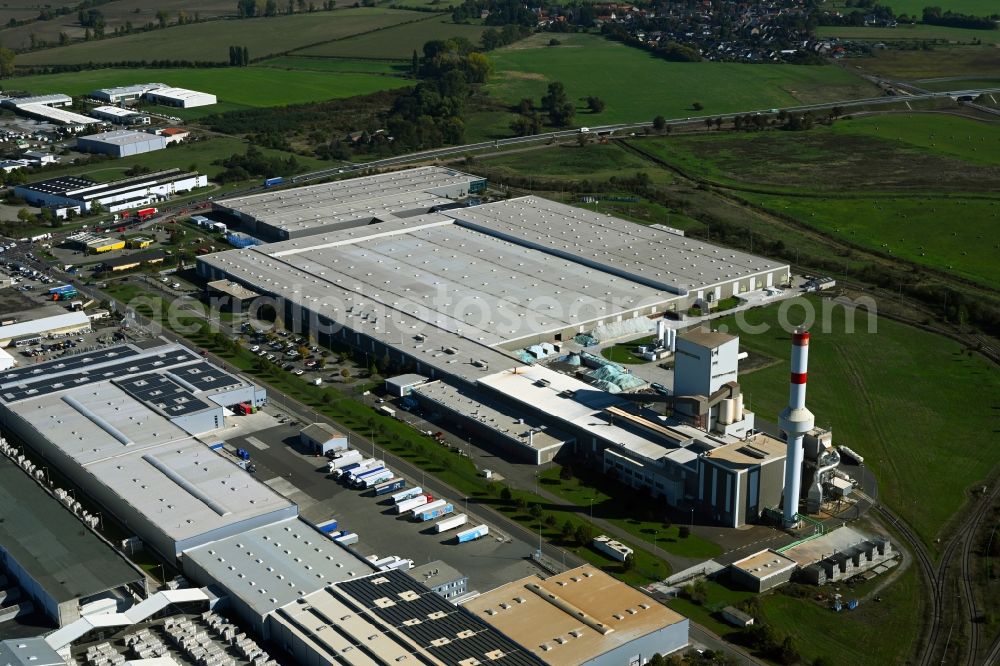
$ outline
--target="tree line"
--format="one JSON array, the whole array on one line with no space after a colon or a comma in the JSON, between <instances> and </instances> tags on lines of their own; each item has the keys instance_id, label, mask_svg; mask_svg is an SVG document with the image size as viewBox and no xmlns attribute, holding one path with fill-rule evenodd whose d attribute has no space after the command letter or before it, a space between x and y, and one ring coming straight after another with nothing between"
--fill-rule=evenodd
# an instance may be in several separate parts
<instances>
[{"instance_id":1,"label":"tree line","mask_svg":"<svg viewBox=\"0 0 1000 666\"><path fill-rule=\"evenodd\" d=\"M229 65L238 67L247 66L251 64L248 47L246 46L231 45L229 48Z\"/></svg>"}]
</instances>

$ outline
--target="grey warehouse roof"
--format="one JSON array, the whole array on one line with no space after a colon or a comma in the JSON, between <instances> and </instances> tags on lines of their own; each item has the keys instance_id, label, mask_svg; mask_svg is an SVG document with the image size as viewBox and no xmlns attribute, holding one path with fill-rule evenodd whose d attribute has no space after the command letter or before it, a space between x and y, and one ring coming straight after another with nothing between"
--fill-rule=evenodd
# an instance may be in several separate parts
<instances>
[{"instance_id":1,"label":"grey warehouse roof","mask_svg":"<svg viewBox=\"0 0 1000 666\"><path fill-rule=\"evenodd\" d=\"M533 196L529 196L473 207L449 210L446 214L456 219L461 225L575 260L656 288L682 293L775 270L785 265L757 256L666 232Z\"/></svg>"},{"instance_id":2,"label":"grey warehouse roof","mask_svg":"<svg viewBox=\"0 0 1000 666\"><path fill-rule=\"evenodd\" d=\"M283 606L333 583L367 575L375 571L370 564L298 519L291 519L220 540L185 552L184 559L194 564L214 581L239 598L262 617Z\"/></svg>"},{"instance_id":3,"label":"grey warehouse roof","mask_svg":"<svg viewBox=\"0 0 1000 666\"><path fill-rule=\"evenodd\" d=\"M26 472L5 456L0 456L0 548L10 554L41 588L58 603L91 596L143 579L143 574L130 565L123 556L87 529L80 520L33 481Z\"/></svg>"},{"instance_id":4,"label":"grey warehouse roof","mask_svg":"<svg viewBox=\"0 0 1000 666\"><path fill-rule=\"evenodd\" d=\"M81 139L106 143L121 146L161 139L162 138L150 133L128 130L115 130L106 132L78 137Z\"/></svg>"},{"instance_id":5,"label":"grey warehouse roof","mask_svg":"<svg viewBox=\"0 0 1000 666\"><path fill-rule=\"evenodd\" d=\"M327 226L333 222L358 219L365 214L376 215L381 212L395 212L413 210L422 207L427 209L452 202L440 194L444 189L468 184L483 179L450 169L438 167L422 167L414 169L362 177L287 190L280 190L224 200L216 203L216 209L238 213L287 232L292 232Z\"/></svg>"}]
</instances>

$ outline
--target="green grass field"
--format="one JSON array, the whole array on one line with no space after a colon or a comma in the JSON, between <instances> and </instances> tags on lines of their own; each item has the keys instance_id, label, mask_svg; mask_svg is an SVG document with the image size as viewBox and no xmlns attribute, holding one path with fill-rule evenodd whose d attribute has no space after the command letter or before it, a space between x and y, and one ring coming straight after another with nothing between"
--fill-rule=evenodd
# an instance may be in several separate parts
<instances>
[{"instance_id":1,"label":"green grass field","mask_svg":"<svg viewBox=\"0 0 1000 666\"><path fill-rule=\"evenodd\" d=\"M971 78L954 80L949 78L948 80L936 80L918 81L918 85L922 88L932 91L948 91L966 89L1000 88L1000 78ZM994 97L1000 100L1000 95L995 94Z\"/></svg>"},{"instance_id":2,"label":"green grass field","mask_svg":"<svg viewBox=\"0 0 1000 666\"><path fill-rule=\"evenodd\" d=\"M576 125L588 125L640 121L661 114L669 118L786 106L801 103L870 96L875 93L870 84L837 67L805 67L789 65L749 65L733 63L673 63L658 59L642 51L592 35L560 36L561 46L547 47L548 35L537 35L509 47L492 52L496 73L487 90L503 101L512 104L525 97L540 99L550 81L563 81L570 98L577 101ZM607 104L601 114L592 114L585 110L584 99L589 95L599 95ZM693 102L703 103L704 111L692 111ZM509 128L503 127L503 134L509 134Z\"/></svg>"},{"instance_id":3,"label":"green grass field","mask_svg":"<svg viewBox=\"0 0 1000 666\"><path fill-rule=\"evenodd\" d=\"M980 42L984 44L1000 44L1000 31L986 31L920 24L902 24L895 28L886 28L855 26L819 26L816 30L817 36L827 38L836 37L844 39L880 42L904 41L943 40L951 42L967 43Z\"/></svg>"},{"instance_id":4,"label":"green grass field","mask_svg":"<svg viewBox=\"0 0 1000 666\"><path fill-rule=\"evenodd\" d=\"M896 114L889 116L873 116L836 123L832 129L835 134L860 136L898 142L909 147L916 147L931 153L941 154L984 165L1000 165L1000 125L956 116L940 114Z\"/></svg>"},{"instance_id":5,"label":"green grass field","mask_svg":"<svg viewBox=\"0 0 1000 666\"><path fill-rule=\"evenodd\" d=\"M1000 13L1000 9L994 0L941 0L932 4L938 6L944 10L981 16L987 16ZM922 16L923 8L929 6L929 0L886 0L885 4L893 9L895 15L906 14L913 16Z\"/></svg>"},{"instance_id":6,"label":"green grass field","mask_svg":"<svg viewBox=\"0 0 1000 666\"><path fill-rule=\"evenodd\" d=\"M221 104L188 110L188 115L194 117L206 115L236 108L276 106L343 98L411 85L413 81L377 74L285 70L268 67L248 67L244 68L178 69L102 69L79 72L17 77L5 81L8 90L22 90L37 94L53 92L63 92L70 95L83 95L97 88L149 81L157 81L172 85L187 87L216 94ZM179 115L177 110L159 107L162 112Z\"/></svg>"},{"instance_id":7,"label":"green grass field","mask_svg":"<svg viewBox=\"0 0 1000 666\"><path fill-rule=\"evenodd\" d=\"M1000 283L1000 263L997 259L999 251L1000 199L990 200L910 196L898 197L882 196L853 199L823 198L804 198L776 195L740 194L745 198L775 212L791 215L803 223L829 233L840 236L863 247L960 276L986 286L997 287Z\"/></svg>"},{"instance_id":8,"label":"green grass field","mask_svg":"<svg viewBox=\"0 0 1000 666\"><path fill-rule=\"evenodd\" d=\"M171 27L147 33L80 43L18 55L17 64L21 66L154 60L186 60L228 62L228 45L247 45L252 58L261 58L269 55L283 53L310 45L339 39L426 17L421 13L379 8L359 8L257 19L215 21Z\"/></svg>"},{"instance_id":9,"label":"green grass field","mask_svg":"<svg viewBox=\"0 0 1000 666\"><path fill-rule=\"evenodd\" d=\"M431 15L426 20L400 25L380 31L329 42L297 51L294 55L348 58L377 58L409 60L414 50L421 54L424 43L432 40L462 37L477 45L487 26L456 24L451 22L449 16Z\"/></svg>"},{"instance_id":10,"label":"green grass field","mask_svg":"<svg viewBox=\"0 0 1000 666\"><path fill-rule=\"evenodd\" d=\"M920 636L919 610L923 604L922 587L916 569L912 567L878 595L882 598L881 603L867 602L852 611L837 612L809 599L799 599L775 593L761 597L763 620L785 634L790 635L803 657L803 663L812 663L820 657L825 657L824 663L833 666L884 666L892 664L906 665ZM843 587L846 599L854 598L850 591Z\"/></svg>"},{"instance_id":11,"label":"green grass field","mask_svg":"<svg viewBox=\"0 0 1000 666\"><path fill-rule=\"evenodd\" d=\"M785 311L788 328L807 321L803 307L808 303L817 317L811 326L809 404L819 426L833 428L834 443L846 445L862 454L879 481L879 498L901 514L933 550L935 537L965 501L967 489L983 481L997 463L996 451L987 444L995 433L1000 375L984 358L964 352L961 346L948 339L882 318L877 319L877 333L868 333L868 317L861 311L854 316L855 332L849 334L845 325L850 320L841 307L833 308L824 322L821 298L809 298L743 312L741 320L751 325L768 324L769 331L753 333L734 316L721 319L717 324L741 335L741 348L780 359L779 363L739 377L753 410L762 418L773 421L787 402L786 392L778 389L787 384L790 335L779 324Z\"/></svg>"}]
</instances>

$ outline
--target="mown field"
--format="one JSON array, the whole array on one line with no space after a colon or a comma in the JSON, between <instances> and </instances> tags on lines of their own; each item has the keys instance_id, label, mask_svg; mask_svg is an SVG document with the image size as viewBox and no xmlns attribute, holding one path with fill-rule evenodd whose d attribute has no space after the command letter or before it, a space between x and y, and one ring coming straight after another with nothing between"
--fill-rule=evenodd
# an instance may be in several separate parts
<instances>
[{"instance_id":1,"label":"mown field","mask_svg":"<svg viewBox=\"0 0 1000 666\"><path fill-rule=\"evenodd\" d=\"M837 67L804 67L789 65L748 65L733 63L672 63L654 57L642 51L592 35L560 35L561 46L547 46L550 35L537 35L509 47L492 52L496 73L487 89L504 102L515 104L525 96L539 100L551 81L563 81L570 98L577 101L576 125L592 125L645 120L660 114L670 118L777 107L813 102L871 96L876 92L870 84ZM599 95L607 104L601 114L592 114L585 110L585 97ZM692 110L693 102L701 102L704 111Z\"/></svg>"},{"instance_id":2,"label":"mown field","mask_svg":"<svg viewBox=\"0 0 1000 666\"><path fill-rule=\"evenodd\" d=\"M874 51L871 57L852 58L846 61L848 65L883 76L903 80L912 80L937 77L995 77L1000 70L1000 49L992 46L965 46L934 47L930 50L898 50L890 49Z\"/></svg>"},{"instance_id":3,"label":"mown field","mask_svg":"<svg viewBox=\"0 0 1000 666\"><path fill-rule=\"evenodd\" d=\"M917 84L922 88L933 91L948 91L966 89L1000 88L1000 77L996 78L966 78L954 79L949 77L945 80L917 80Z\"/></svg>"},{"instance_id":4,"label":"mown field","mask_svg":"<svg viewBox=\"0 0 1000 666\"><path fill-rule=\"evenodd\" d=\"M188 0L158 0L154 3L147 0L115 0L101 4L97 8L104 16L107 34L112 34L116 28L122 27L128 22L137 27L150 23L158 23L157 12L161 10L168 13L168 23L177 23L178 12L184 12L192 19L196 13L203 19L231 16L235 15L236 3L231 0L205 0L199 3ZM53 44L58 43L60 33L66 33L72 40L84 39L86 28L79 23L76 10L66 15L56 17L48 21L37 21L21 26L0 30L0 43L9 48L20 49L29 47L32 33L37 40ZM79 3L30 3L16 3L20 6L37 6L46 5L53 9L59 6L74 6ZM9 8L0 9L0 16L4 16ZM31 12L32 17L38 16L38 9ZM5 16L2 21L4 26L9 19Z\"/></svg>"},{"instance_id":5,"label":"mown field","mask_svg":"<svg viewBox=\"0 0 1000 666\"><path fill-rule=\"evenodd\" d=\"M569 181L603 181L615 177L629 177L640 171L645 172L657 182L670 182L672 178L668 172L651 168L650 162L614 144L595 144L582 148L576 145L562 145L554 147L531 149L514 149L506 155L491 156L481 159L479 163L496 172L501 179L504 175L537 177L541 180Z\"/></svg>"},{"instance_id":6,"label":"mown field","mask_svg":"<svg viewBox=\"0 0 1000 666\"><path fill-rule=\"evenodd\" d=\"M291 71L275 68L253 66L244 68L164 69L103 69L80 72L18 77L6 81L7 89L28 91L35 94L62 92L71 95L84 95L97 88L149 81L154 81L215 93L220 100L220 104L190 110L189 116L200 116L237 108L278 106L348 97L411 85L413 81L379 74L353 73L349 72L337 73L317 71ZM165 112L174 114L181 110L170 109Z\"/></svg>"},{"instance_id":7,"label":"mown field","mask_svg":"<svg viewBox=\"0 0 1000 666\"><path fill-rule=\"evenodd\" d=\"M805 308L816 313L811 340L808 406L815 413L817 426L833 428L834 443L846 445L861 453L878 478L880 499L899 512L933 550L938 533L966 500L968 489L984 480L997 463L995 447L989 445L996 428L996 414L1000 406L1000 375L988 362L948 339L879 317L876 333L868 333L868 315L859 311L849 318L842 307L833 308L824 325L821 299L811 297L746 312L739 323L736 316L719 320L718 325L740 334L743 349L780 359L778 363L740 377L741 386L759 416L772 421L788 401L786 393L775 388L786 385L790 350L789 328L806 323ZM751 332L751 326L768 325L767 332ZM854 322L854 333L848 332L846 323Z\"/></svg>"},{"instance_id":8,"label":"mown field","mask_svg":"<svg viewBox=\"0 0 1000 666\"><path fill-rule=\"evenodd\" d=\"M634 141L637 147L681 168L693 177L736 189L739 197L863 247L988 285L1000 284L999 242L1000 228L1000 125L944 114L892 114L837 121L833 127L818 127L802 133L775 131L756 133L706 132L699 136L664 137Z\"/></svg>"},{"instance_id":9,"label":"mown field","mask_svg":"<svg viewBox=\"0 0 1000 666\"><path fill-rule=\"evenodd\" d=\"M75 44L23 54L18 57L17 64L22 66L133 61L180 60L228 62L228 45L246 45L252 58L260 58L375 30L426 17L424 13L378 8L353 8L341 10L256 19L213 21L171 27L146 33Z\"/></svg>"},{"instance_id":10,"label":"mown field","mask_svg":"<svg viewBox=\"0 0 1000 666\"><path fill-rule=\"evenodd\" d=\"M1000 31L989 31L920 24L902 24L895 28L887 28L856 26L820 26L815 30L818 37L837 37L843 39L871 41L906 41L943 40L964 43L971 43L979 41L986 45L1000 43Z\"/></svg>"},{"instance_id":11,"label":"mown field","mask_svg":"<svg viewBox=\"0 0 1000 666\"><path fill-rule=\"evenodd\" d=\"M326 43L295 51L293 55L344 58L367 58L409 60L415 50L420 54L425 43L432 40L462 37L477 45L487 26L456 24L451 22L449 17L442 15L431 15L431 17L417 22L400 25L375 32Z\"/></svg>"},{"instance_id":12,"label":"mown field","mask_svg":"<svg viewBox=\"0 0 1000 666\"><path fill-rule=\"evenodd\" d=\"M774 212L792 216L810 226L846 239L863 247L959 276L989 287L1000 287L1000 199L985 200L936 197L906 196L899 197L883 196L852 199L834 198L804 198L746 193L741 196Z\"/></svg>"}]
</instances>

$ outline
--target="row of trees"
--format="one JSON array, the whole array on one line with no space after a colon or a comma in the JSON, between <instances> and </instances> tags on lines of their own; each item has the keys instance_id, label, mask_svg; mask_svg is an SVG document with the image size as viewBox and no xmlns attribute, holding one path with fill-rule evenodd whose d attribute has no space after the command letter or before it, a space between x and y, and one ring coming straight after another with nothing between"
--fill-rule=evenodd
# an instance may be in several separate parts
<instances>
[{"instance_id":1,"label":"row of trees","mask_svg":"<svg viewBox=\"0 0 1000 666\"><path fill-rule=\"evenodd\" d=\"M238 18L272 17L279 15L279 5L277 0L238 0L236 10ZM288 0L285 10L286 14L313 12L318 10L329 11L335 9L335 0L325 0L318 4L310 0Z\"/></svg>"},{"instance_id":2,"label":"row of trees","mask_svg":"<svg viewBox=\"0 0 1000 666\"><path fill-rule=\"evenodd\" d=\"M221 183L244 181L254 177L291 176L300 171L300 164L293 154L285 159L275 156L266 156L257 146L250 145L245 154L235 154L223 160L214 162L227 168L215 178Z\"/></svg>"},{"instance_id":3,"label":"row of trees","mask_svg":"<svg viewBox=\"0 0 1000 666\"><path fill-rule=\"evenodd\" d=\"M532 98L524 98L519 102L517 110L518 115L510 124L511 129L517 136L526 136L541 133L543 126L542 113L546 114L549 124L556 127L568 127L572 122L576 113L576 106L569 98L563 83L557 81L549 84L546 94L540 99L540 104L537 108ZM585 101L589 111L594 114L601 113L605 108L606 104L602 98L595 96L588 96Z\"/></svg>"},{"instance_id":4,"label":"row of trees","mask_svg":"<svg viewBox=\"0 0 1000 666\"><path fill-rule=\"evenodd\" d=\"M231 45L229 48L229 65L239 67L248 66L251 64L248 47L247 46Z\"/></svg>"},{"instance_id":5,"label":"row of trees","mask_svg":"<svg viewBox=\"0 0 1000 666\"><path fill-rule=\"evenodd\" d=\"M983 30L997 30L998 26L995 13L992 17L984 17L964 14L948 10L942 11L941 7L933 6L923 8L922 19L924 24Z\"/></svg>"}]
</instances>

